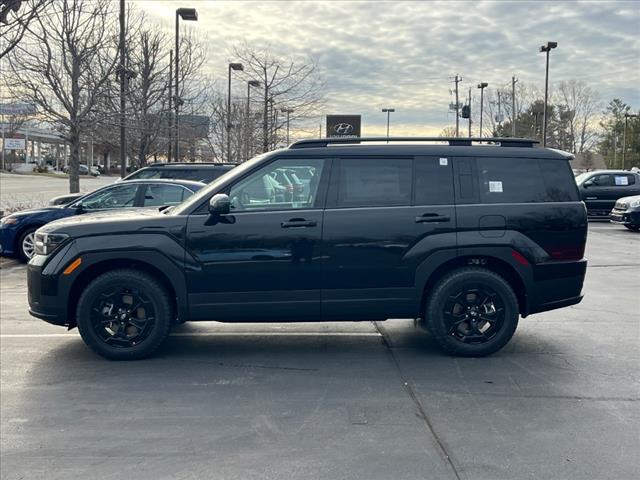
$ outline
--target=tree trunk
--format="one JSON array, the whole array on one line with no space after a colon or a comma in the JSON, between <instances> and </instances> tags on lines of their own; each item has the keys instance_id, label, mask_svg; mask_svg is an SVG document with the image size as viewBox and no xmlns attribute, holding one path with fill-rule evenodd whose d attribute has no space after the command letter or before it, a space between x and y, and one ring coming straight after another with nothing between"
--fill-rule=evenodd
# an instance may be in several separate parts
<instances>
[{"instance_id":1,"label":"tree trunk","mask_svg":"<svg viewBox=\"0 0 640 480\"><path fill-rule=\"evenodd\" d=\"M69 165L69 177L70 193L79 193L79 175L80 153L80 131L75 127L70 128L71 142L71 153Z\"/></svg>"},{"instance_id":2,"label":"tree trunk","mask_svg":"<svg viewBox=\"0 0 640 480\"><path fill-rule=\"evenodd\" d=\"M268 87L265 82L264 96L263 127L263 153L269 152L269 147L268 124ZM265 79L266 81L266 74Z\"/></svg>"}]
</instances>

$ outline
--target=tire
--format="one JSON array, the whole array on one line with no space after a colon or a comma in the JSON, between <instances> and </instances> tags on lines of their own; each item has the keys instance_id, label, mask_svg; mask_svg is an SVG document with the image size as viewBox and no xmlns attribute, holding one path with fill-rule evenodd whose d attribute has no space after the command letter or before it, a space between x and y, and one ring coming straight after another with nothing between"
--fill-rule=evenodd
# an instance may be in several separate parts
<instances>
[{"instance_id":1,"label":"tire","mask_svg":"<svg viewBox=\"0 0 640 480\"><path fill-rule=\"evenodd\" d=\"M173 321L171 297L161 284L154 278L146 273L127 269L121 269L104 273L93 280L82 293L77 304L76 316L78 329L83 340L93 351L105 358L113 360L135 360L149 357L161 346L169 334Z\"/></svg>"},{"instance_id":2,"label":"tire","mask_svg":"<svg viewBox=\"0 0 640 480\"><path fill-rule=\"evenodd\" d=\"M517 327L519 316L519 312L517 299L510 285L499 275L492 271L475 267L467 267L450 272L436 284L428 299L425 314L425 320L427 328L441 348L452 355L466 357L480 357L492 354L504 347L512 337Z\"/></svg>"},{"instance_id":3,"label":"tire","mask_svg":"<svg viewBox=\"0 0 640 480\"><path fill-rule=\"evenodd\" d=\"M40 227L29 227L19 236L16 248L20 260L24 262L28 262L34 254L35 250L34 233ZM31 247L30 250L26 250L26 245L30 243Z\"/></svg>"},{"instance_id":4,"label":"tire","mask_svg":"<svg viewBox=\"0 0 640 480\"><path fill-rule=\"evenodd\" d=\"M636 232L640 231L640 225L635 225L625 224L624 226L628 229L632 231Z\"/></svg>"}]
</instances>

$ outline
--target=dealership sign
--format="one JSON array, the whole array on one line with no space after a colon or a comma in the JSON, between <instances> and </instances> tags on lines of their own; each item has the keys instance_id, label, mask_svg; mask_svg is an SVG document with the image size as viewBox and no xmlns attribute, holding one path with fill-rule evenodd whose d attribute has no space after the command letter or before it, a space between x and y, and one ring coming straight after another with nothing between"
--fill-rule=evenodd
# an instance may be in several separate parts
<instances>
[{"instance_id":1,"label":"dealership sign","mask_svg":"<svg viewBox=\"0 0 640 480\"><path fill-rule=\"evenodd\" d=\"M339 137L361 137L361 115L327 115L326 120L326 138Z\"/></svg>"},{"instance_id":2,"label":"dealership sign","mask_svg":"<svg viewBox=\"0 0 640 480\"><path fill-rule=\"evenodd\" d=\"M4 149L9 150L21 150L25 149L25 139L23 138L5 138L4 141Z\"/></svg>"},{"instance_id":3,"label":"dealership sign","mask_svg":"<svg viewBox=\"0 0 640 480\"><path fill-rule=\"evenodd\" d=\"M35 105L27 103L0 103L0 115L14 116L19 115L34 115L37 111Z\"/></svg>"}]
</instances>

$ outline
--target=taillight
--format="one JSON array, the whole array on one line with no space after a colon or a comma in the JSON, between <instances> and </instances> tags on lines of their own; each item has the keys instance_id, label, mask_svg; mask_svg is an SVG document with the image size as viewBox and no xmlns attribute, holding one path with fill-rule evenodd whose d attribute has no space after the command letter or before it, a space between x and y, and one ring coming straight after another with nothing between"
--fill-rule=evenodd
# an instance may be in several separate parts
<instances>
[{"instance_id":1,"label":"taillight","mask_svg":"<svg viewBox=\"0 0 640 480\"><path fill-rule=\"evenodd\" d=\"M571 245L549 246L545 248L545 249L550 256L552 260L557 261L579 260L583 258L584 254L584 244L580 245Z\"/></svg>"}]
</instances>

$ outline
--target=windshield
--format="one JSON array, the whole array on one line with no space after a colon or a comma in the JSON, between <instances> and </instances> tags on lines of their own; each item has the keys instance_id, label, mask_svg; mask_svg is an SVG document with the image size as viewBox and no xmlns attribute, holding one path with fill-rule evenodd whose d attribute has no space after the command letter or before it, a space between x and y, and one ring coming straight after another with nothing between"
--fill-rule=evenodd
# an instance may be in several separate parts
<instances>
[{"instance_id":1,"label":"windshield","mask_svg":"<svg viewBox=\"0 0 640 480\"><path fill-rule=\"evenodd\" d=\"M245 172L253 167L269 154L265 153L239 165L216 179L205 188L202 189L181 204L176 206L172 211L167 214L172 215L182 215L186 213L201 202L205 198L217 190L229 179L237 176L241 176Z\"/></svg>"},{"instance_id":2,"label":"windshield","mask_svg":"<svg viewBox=\"0 0 640 480\"><path fill-rule=\"evenodd\" d=\"M589 172L585 172L580 174L575 177L576 184L580 185L584 182L586 178L590 176L592 174Z\"/></svg>"}]
</instances>

